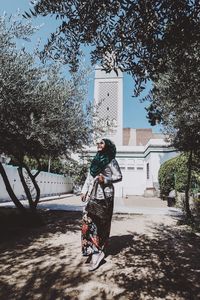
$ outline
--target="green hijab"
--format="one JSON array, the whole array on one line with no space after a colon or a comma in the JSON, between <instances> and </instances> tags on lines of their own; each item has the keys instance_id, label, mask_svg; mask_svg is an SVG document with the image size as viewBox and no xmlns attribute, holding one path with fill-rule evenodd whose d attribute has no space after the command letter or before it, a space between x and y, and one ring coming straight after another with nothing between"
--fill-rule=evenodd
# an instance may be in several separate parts
<instances>
[{"instance_id":1,"label":"green hijab","mask_svg":"<svg viewBox=\"0 0 200 300\"><path fill-rule=\"evenodd\" d=\"M102 172L105 168L111 161L111 160L115 158L116 154L116 147L113 142L108 139L102 139L105 143L105 147L102 151L98 151L95 156L91 163L90 170L90 174L94 177L95 177Z\"/></svg>"}]
</instances>

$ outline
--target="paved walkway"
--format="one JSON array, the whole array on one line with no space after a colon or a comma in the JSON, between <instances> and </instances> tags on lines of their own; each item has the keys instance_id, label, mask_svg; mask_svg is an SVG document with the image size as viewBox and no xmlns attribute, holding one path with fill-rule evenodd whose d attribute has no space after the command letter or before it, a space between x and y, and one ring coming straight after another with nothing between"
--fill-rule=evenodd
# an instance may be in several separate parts
<instances>
[{"instance_id":1,"label":"paved walkway","mask_svg":"<svg viewBox=\"0 0 200 300\"><path fill-rule=\"evenodd\" d=\"M176 208L167 206L167 202L155 197L131 196L127 198L115 198L114 207L114 213L127 213L134 214L157 215L181 215L181 210ZM66 194L59 197L53 196L49 197L41 198L38 208L43 208L53 210L78 211L82 211L85 203L81 202L80 197L72 194ZM7 202L5 203L0 203L0 206L14 206L12 202ZM24 200L22 202L25 206L28 202Z\"/></svg>"},{"instance_id":2,"label":"paved walkway","mask_svg":"<svg viewBox=\"0 0 200 300\"><path fill-rule=\"evenodd\" d=\"M159 214L160 215L177 215L182 214L181 210L174 207L168 207L167 205L167 201L164 201L159 198L153 197L134 196L130 196L127 198L117 198L115 202L115 204L114 211L118 213L133 213L138 214L155 215Z\"/></svg>"}]
</instances>

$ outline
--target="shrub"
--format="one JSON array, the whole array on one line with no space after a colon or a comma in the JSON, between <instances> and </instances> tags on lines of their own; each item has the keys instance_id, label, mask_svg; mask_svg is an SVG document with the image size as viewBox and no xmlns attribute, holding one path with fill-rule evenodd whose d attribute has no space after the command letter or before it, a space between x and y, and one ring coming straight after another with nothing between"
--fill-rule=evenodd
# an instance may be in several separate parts
<instances>
[{"instance_id":1,"label":"shrub","mask_svg":"<svg viewBox=\"0 0 200 300\"><path fill-rule=\"evenodd\" d=\"M187 163L188 159L187 154L182 154L177 157L176 156L175 163L175 180L174 187L175 185L175 190L179 192L184 192L187 182Z\"/></svg>"},{"instance_id":2,"label":"shrub","mask_svg":"<svg viewBox=\"0 0 200 300\"><path fill-rule=\"evenodd\" d=\"M158 178L159 182L161 198L168 195L170 191L175 189L178 192L184 192L186 187L187 181L187 165L188 157L187 153L178 156L167 161L162 164L159 170ZM197 192L200 190L200 174L199 170L192 171L191 184L191 190ZM195 166L196 166L195 157L193 161L194 165Z\"/></svg>"},{"instance_id":3,"label":"shrub","mask_svg":"<svg viewBox=\"0 0 200 300\"><path fill-rule=\"evenodd\" d=\"M173 158L169 160L162 164L159 170L158 177L160 189L160 194L162 199L164 196L168 196L169 192L175 188L175 164L176 158Z\"/></svg>"}]
</instances>

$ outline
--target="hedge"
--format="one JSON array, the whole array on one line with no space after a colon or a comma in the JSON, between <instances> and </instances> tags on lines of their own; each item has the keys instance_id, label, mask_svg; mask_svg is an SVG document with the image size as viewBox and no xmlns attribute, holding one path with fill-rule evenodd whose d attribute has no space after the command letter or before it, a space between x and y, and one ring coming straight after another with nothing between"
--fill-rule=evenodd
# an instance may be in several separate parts
<instances>
[{"instance_id":1,"label":"hedge","mask_svg":"<svg viewBox=\"0 0 200 300\"><path fill-rule=\"evenodd\" d=\"M168 196L169 192L173 190L175 190L179 192L184 192L187 180L187 167L188 155L186 154L182 154L178 156L169 160L162 164L159 170L158 179L159 180L160 192L161 198ZM196 192L200 192L200 171L192 171L191 186L192 190Z\"/></svg>"},{"instance_id":2,"label":"hedge","mask_svg":"<svg viewBox=\"0 0 200 300\"><path fill-rule=\"evenodd\" d=\"M168 196L169 192L174 189L175 189L175 166L176 158L172 158L161 165L159 171L158 176L160 191L161 198L163 198L163 196Z\"/></svg>"}]
</instances>

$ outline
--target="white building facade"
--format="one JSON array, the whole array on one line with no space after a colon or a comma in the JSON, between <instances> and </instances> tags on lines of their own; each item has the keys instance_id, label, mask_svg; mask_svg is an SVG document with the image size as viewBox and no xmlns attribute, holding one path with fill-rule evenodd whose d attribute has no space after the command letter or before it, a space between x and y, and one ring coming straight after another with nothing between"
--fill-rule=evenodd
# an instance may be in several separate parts
<instances>
[{"instance_id":1,"label":"white building facade","mask_svg":"<svg viewBox=\"0 0 200 300\"><path fill-rule=\"evenodd\" d=\"M167 160L177 155L173 148L168 146L162 139L151 139L146 146L117 146L117 154L116 158L120 166L123 176L123 180L115 185L115 195L118 197L125 197L131 195L135 195L154 196L159 194L158 177L158 172L161 164ZM93 157L96 153L96 147L93 147L88 150L89 154Z\"/></svg>"},{"instance_id":2,"label":"white building facade","mask_svg":"<svg viewBox=\"0 0 200 300\"><path fill-rule=\"evenodd\" d=\"M159 168L162 163L171 158L177 156L177 152L164 140L164 135L153 133L151 129L145 129L123 128L123 75L120 71L117 76L116 72L107 73L98 68L97 68L95 73L94 92L94 98L95 104L99 106L98 114L101 121L102 126L107 127L106 133L103 137L111 139L116 144L117 150L117 154L116 158L120 166L123 177L123 181L115 185L115 195L118 197L125 197L129 195L138 195L153 196L159 194L158 175ZM96 153L96 146L87 149L88 153L92 158ZM110 129L110 125L115 128Z\"/></svg>"}]
</instances>

